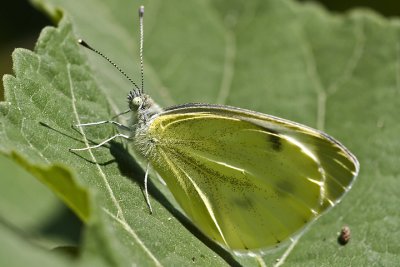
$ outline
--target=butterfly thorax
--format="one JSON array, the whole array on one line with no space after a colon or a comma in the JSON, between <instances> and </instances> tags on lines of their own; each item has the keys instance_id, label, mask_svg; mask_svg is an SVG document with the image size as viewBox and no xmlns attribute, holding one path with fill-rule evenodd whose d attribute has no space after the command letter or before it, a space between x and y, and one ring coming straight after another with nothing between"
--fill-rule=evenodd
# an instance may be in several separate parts
<instances>
[{"instance_id":1,"label":"butterfly thorax","mask_svg":"<svg viewBox=\"0 0 400 267\"><path fill-rule=\"evenodd\" d=\"M156 141L153 137L148 134L148 129L151 124L151 122L162 110L160 106L154 102L154 100L148 95L135 90L132 90L128 95L128 101L130 110L134 113L133 121L135 125L134 130L135 131L134 138L135 146L141 154L147 158L149 158L156 145Z\"/></svg>"}]
</instances>

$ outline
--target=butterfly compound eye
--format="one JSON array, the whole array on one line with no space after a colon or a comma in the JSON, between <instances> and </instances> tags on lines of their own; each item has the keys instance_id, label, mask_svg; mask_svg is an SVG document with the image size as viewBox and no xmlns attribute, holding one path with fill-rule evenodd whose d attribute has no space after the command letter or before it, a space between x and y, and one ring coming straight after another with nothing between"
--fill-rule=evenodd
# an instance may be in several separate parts
<instances>
[{"instance_id":1,"label":"butterfly compound eye","mask_svg":"<svg viewBox=\"0 0 400 267\"><path fill-rule=\"evenodd\" d=\"M141 97L136 97L132 100L132 104L137 107L140 107L142 105L143 101Z\"/></svg>"},{"instance_id":2,"label":"butterfly compound eye","mask_svg":"<svg viewBox=\"0 0 400 267\"><path fill-rule=\"evenodd\" d=\"M133 97L133 96L130 95L131 97L128 96L128 101L130 110L135 111L139 109L143 105L143 101L142 97L138 96Z\"/></svg>"}]
</instances>

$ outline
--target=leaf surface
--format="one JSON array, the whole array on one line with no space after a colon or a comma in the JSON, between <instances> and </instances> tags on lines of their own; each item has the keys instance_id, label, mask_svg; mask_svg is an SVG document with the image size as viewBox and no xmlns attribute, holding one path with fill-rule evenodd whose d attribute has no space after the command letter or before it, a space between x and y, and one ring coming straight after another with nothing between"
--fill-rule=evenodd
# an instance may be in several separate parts
<instances>
[{"instance_id":1,"label":"leaf surface","mask_svg":"<svg viewBox=\"0 0 400 267\"><path fill-rule=\"evenodd\" d=\"M156 101L165 106L189 102L219 103L242 107L282 117L324 130L345 144L360 159L361 171L358 181L340 205L318 220L285 257L283 248L272 252L263 258L271 266L277 258L295 266L369 265L379 263L392 265L399 261L397 195L396 190L399 186L397 171L400 143L397 136L400 128L396 118L399 105L399 24L397 20L388 21L368 11L356 11L343 15L332 15L317 6L309 4L301 5L291 1L219 1L153 1L145 2L145 89ZM5 76L6 100L1 106L0 133L0 149L46 184L88 224L82 248L82 261L99 261L105 264L125 266L134 262L141 265L242 265L257 266L256 260L231 256L204 239L183 216L166 190L153 175L150 191L154 214L150 216L141 190L144 174L140 167L143 161L134 159L131 149L124 144L113 142L107 147L73 154L67 150L103 140L115 133L113 127L101 126L80 130L71 128L71 124L104 120L127 108L125 97L132 86L114 69L97 56L76 45L76 35L84 39L111 58L139 82L137 4L132 1L87 1L83 3L49 0L35 3L57 20L60 16L59 9L70 17L61 22L58 29L46 28L40 37L35 52L18 50L13 54L15 76ZM352 232L351 242L343 248L335 242L342 225L349 225ZM69 19L73 23L76 34L72 31Z\"/></svg>"}]
</instances>

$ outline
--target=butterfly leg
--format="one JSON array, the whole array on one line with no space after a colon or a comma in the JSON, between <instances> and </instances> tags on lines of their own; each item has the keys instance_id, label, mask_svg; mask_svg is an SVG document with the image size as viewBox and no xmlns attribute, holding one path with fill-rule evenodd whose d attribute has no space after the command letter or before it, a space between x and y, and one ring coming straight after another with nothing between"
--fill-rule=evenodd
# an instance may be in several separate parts
<instances>
[{"instance_id":1,"label":"butterfly leg","mask_svg":"<svg viewBox=\"0 0 400 267\"><path fill-rule=\"evenodd\" d=\"M96 126L104 124L111 124L115 125L121 130L127 131L131 131L132 129L118 122L110 120L106 120L104 121L100 121L98 122L86 123L74 125L77 127L94 126Z\"/></svg>"},{"instance_id":2,"label":"butterfly leg","mask_svg":"<svg viewBox=\"0 0 400 267\"><path fill-rule=\"evenodd\" d=\"M150 162L149 164L148 162L145 175L144 183L145 191L145 196L146 202L149 208L150 212L151 215L153 213L149 198L147 183L148 185L148 175Z\"/></svg>"},{"instance_id":3,"label":"butterfly leg","mask_svg":"<svg viewBox=\"0 0 400 267\"><path fill-rule=\"evenodd\" d=\"M105 144L118 137L122 137L128 139L130 139L130 136L122 134L117 134L113 136L94 146L89 146L89 147L73 149L68 149L71 151L82 151L91 149L100 147L101 146Z\"/></svg>"}]
</instances>

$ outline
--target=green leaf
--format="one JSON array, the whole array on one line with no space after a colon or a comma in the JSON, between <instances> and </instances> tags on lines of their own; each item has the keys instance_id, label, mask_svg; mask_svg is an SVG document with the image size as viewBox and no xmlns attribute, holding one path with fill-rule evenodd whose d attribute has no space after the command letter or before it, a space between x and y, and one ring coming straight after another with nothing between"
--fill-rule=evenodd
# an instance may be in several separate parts
<instances>
[{"instance_id":1,"label":"green leaf","mask_svg":"<svg viewBox=\"0 0 400 267\"><path fill-rule=\"evenodd\" d=\"M13 161L1 155L0 160L1 179L0 180L0 224L8 225L18 232L32 243L36 245L50 249L59 246L76 246L79 239L79 233L81 226L76 216L64 206L62 202L45 186L36 180L27 172L23 170Z\"/></svg>"},{"instance_id":2,"label":"green leaf","mask_svg":"<svg viewBox=\"0 0 400 267\"><path fill-rule=\"evenodd\" d=\"M206 246L215 247L210 241L204 243L194 236L192 232L196 232L179 211L174 208L155 188L151 186L150 191L158 202L153 200L154 215L150 215L141 190L143 183L144 173L122 145L117 143L111 143L109 147L90 152L76 153L69 152L69 148L84 146L88 141L86 137L95 140L101 140L111 135L114 130L110 127L90 128L81 133L70 124L86 121L94 121L111 116L107 99L98 89L96 82L92 79L82 51L68 21L64 19L60 24L59 29L47 28L43 31L34 52L18 48L13 55L15 76L8 75L4 77L7 101L1 104L1 137L0 148L3 154L7 155L49 187L88 225L81 248L82 262L86 262L116 266L125 266L132 261L147 265L160 265L168 263L182 265L195 261L203 265L221 265L224 261ZM233 257L220 249L216 249L227 262L237 263ZM182 244L186 242L191 244L179 249L176 244ZM160 238L159 232L164 233Z\"/></svg>"},{"instance_id":3,"label":"green leaf","mask_svg":"<svg viewBox=\"0 0 400 267\"><path fill-rule=\"evenodd\" d=\"M357 10L344 15L332 15L313 4L302 5L286 0L242 1L154 1L145 1L145 89L163 106L188 102L222 103L246 108L282 117L322 129L344 143L360 160L361 172L354 187L338 206L317 221L286 256L284 247L263 257L267 265L272 265L278 257L290 266L395 265L399 260L398 230L400 220L397 206L399 182L397 178L400 146L397 113L400 105L399 24L397 20L387 20L365 10ZM256 267L256 260L230 256L201 236L182 215L165 188L153 177L150 192L154 215L149 215L142 191L144 173L128 148L116 142L90 152L70 153L69 148L83 147L89 141L100 142L115 133L112 127L92 127L80 132L71 128L71 124L104 120L126 109L126 94L132 86L114 69L97 56L77 46L68 20L63 20L58 29L45 28L34 52L18 49L13 55L15 76L5 76L6 102L1 104L0 133L0 150L23 166L48 186L87 223L81 250L81 262L116 266L129 265L190 265L213 266L242 264ZM137 5L134 1L87 1L83 2L47 0L35 3L56 20L60 17L60 10L67 13L79 36L111 58L139 82ZM349 225L352 232L351 241L344 248L337 245L337 234L343 225ZM84 54L89 56L88 64Z\"/></svg>"},{"instance_id":4,"label":"green leaf","mask_svg":"<svg viewBox=\"0 0 400 267\"><path fill-rule=\"evenodd\" d=\"M62 267L71 266L72 263L70 259L69 259L63 255L60 255L55 252L46 251L37 247L34 247L21 236L17 233L16 233L11 229L6 227L4 224L0 223L0 266L47 266Z\"/></svg>"}]
</instances>

